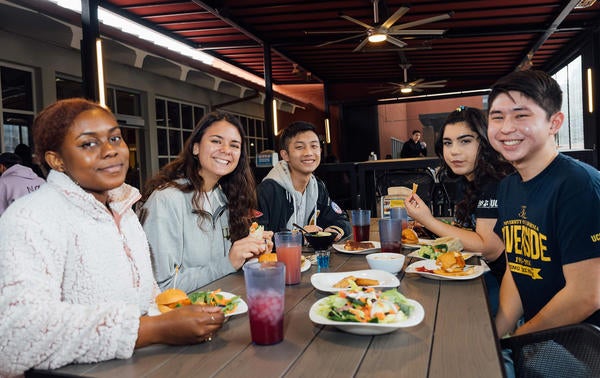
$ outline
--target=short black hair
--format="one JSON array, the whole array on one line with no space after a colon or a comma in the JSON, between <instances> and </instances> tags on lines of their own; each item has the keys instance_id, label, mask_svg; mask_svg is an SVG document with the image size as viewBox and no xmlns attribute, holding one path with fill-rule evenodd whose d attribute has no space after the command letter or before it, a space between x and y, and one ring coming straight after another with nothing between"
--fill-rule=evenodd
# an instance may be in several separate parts
<instances>
[{"instance_id":1,"label":"short black hair","mask_svg":"<svg viewBox=\"0 0 600 378\"><path fill-rule=\"evenodd\" d=\"M519 92L539 105L547 114L548 119L555 113L560 111L562 106L562 90L557 82L549 75L543 71L535 70L527 70L525 71L515 71L501 78L492 86L491 91L488 97L488 102L490 109L493 102L497 96L503 93L509 95L510 91Z\"/></svg>"},{"instance_id":2,"label":"short black hair","mask_svg":"<svg viewBox=\"0 0 600 378\"><path fill-rule=\"evenodd\" d=\"M290 124L287 128L283 130L279 138L279 150L288 150L289 143L293 137L300 133L304 132L311 131L318 135L316 129L314 125L308 122L302 121L298 121Z\"/></svg>"},{"instance_id":3,"label":"short black hair","mask_svg":"<svg viewBox=\"0 0 600 378\"><path fill-rule=\"evenodd\" d=\"M419 130L416 129L412 131L412 135L417 134L415 133L419 133L421 134L423 133Z\"/></svg>"},{"instance_id":4,"label":"short black hair","mask_svg":"<svg viewBox=\"0 0 600 378\"><path fill-rule=\"evenodd\" d=\"M16 154L8 152L7 152L0 154L0 164L4 165L7 168L9 168L16 164L22 164L22 159Z\"/></svg>"}]
</instances>

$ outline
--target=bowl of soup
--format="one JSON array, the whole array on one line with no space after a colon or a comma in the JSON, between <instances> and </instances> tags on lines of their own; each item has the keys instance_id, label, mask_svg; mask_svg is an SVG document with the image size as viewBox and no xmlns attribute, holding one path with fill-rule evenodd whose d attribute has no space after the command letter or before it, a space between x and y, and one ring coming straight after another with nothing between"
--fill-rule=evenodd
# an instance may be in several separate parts
<instances>
[{"instance_id":1,"label":"bowl of soup","mask_svg":"<svg viewBox=\"0 0 600 378\"><path fill-rule=\"evenodd\" d=\"M370 268L373 269L382 270L394 274L396 274L401 271L404 265L405 259L405 255L398 253L380 252L376 252L366 256L367 262Z\"/></svg>"}]
</instances>

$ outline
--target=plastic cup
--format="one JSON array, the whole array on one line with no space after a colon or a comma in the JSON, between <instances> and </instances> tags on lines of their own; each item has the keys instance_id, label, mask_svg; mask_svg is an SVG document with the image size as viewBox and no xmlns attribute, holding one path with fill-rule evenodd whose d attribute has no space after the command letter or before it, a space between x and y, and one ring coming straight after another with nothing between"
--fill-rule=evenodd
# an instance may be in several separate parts
<instances>
[{"instance_id":1,"label":"plastic cup","mask_svg":"<svg viewBox=\"0 0 600 378\"><path fill-rule=\"evenodd\" d=\"M351 222L353 230L353 236L354 240L358 242L363 241L369 240L370 236L370 226L371 210L351 210Z\"/></svg>"},{"instance_id":2,"label":"plastic cup","mask_svg":"<svg viewBox=\"0 0 600 378\"><path fill-rule=\"evenodd\" d=\"M390 209L390 218L393 219L401 219L402 221L402 229L404 229L408 227L408 215L405 207L393 207L391 208Z\"/></svg>"},{"instance_id":3,"label":"plastic cup","mask_svg":"<svg viewBox=\"0 0 600 378\"><path fill-rule=\"evenodd\" d=\"M249 318L252 341L256 344L261 345L268 345L275 344L283 340L284 311L285 265L280 262L265 262L263 263L255 263L245 264L243 268L246 287L246 293L249 312Z\"/></svg>"},{"instance_id":4,"label":"plastic cup","mask_svg":"<svg viewBox=\"0 0 600 378\"><path fill-rule=\"evenodd\" d=\"M387 252L402 253L402 232L403 220L398 218L394 219L390 218L384 218L379 220L379 232L381 247L381 252Z\"/></svg>"},{"instance_id":5,"label":"plastic cup","mask_svg":"<svg viewBox=\"0 0 600 378\"><path fill-rule=\"evenodd\" d=\"M316 250L315 255L316 253L316 258L317 262L318 272L328 271L330 258L330 251L328 250Z\"/></svg>"},{"instance_id":6,"label":"plastic cup","mask_svg":"<svg viewBox=\"0 0 600 378\"><path fill-rule=\"evenodd\" d=\"M290 285L299 283L301 278L301 254L303 238L302 234L298 231L283 231L275 233L275 247L277 255L277 260L284 263L286 268L285 281L286 284Z\"/></svg>"}]
</instances>

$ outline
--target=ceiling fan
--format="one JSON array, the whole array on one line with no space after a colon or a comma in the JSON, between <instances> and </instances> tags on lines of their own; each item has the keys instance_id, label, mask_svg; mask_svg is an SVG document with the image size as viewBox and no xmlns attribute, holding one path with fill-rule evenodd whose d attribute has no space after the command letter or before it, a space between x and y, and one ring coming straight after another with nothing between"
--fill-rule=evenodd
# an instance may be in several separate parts
<instances>
[{"instance_id":1,"label":"ceiling fan","mask_svg":"<svg viewBox=\"0 0 600 378\"><path fill-rule=\"evenodd\" d=\"M440 35L444 34L446 30L436 29L422 30L409 28L425 24L450 18L454 12L448 13L398 25L393 26L400 18L408 12L410 8L406 6L401 7L386 20L379 25L379 0L373 0L374 25L370 25L347 15L342 14L339 16L362 27L366 30L358 31L322 31L304 32L307 34L353 34L350 36L323 43L316 47L320 47L361 37L365 37L352 52L357 52L363 50L368 43L380 43L386 41L400 48L404 48L407 44L395 36L428 35Z\"/></svg>"},{"instance_id":2,"label":"ceiling fan","mask_svg":"<svg viewBox=\"0 0 600 378\"><path fill-rule=\"evenodd\" d=\"M426 82L425 79L420 79L413 81L409 82L408 77L407 70L412 65L408 64L403 64L399 65L403 68L404 74L404 82L401 83L389 82L387 87L383 88L378 88L368 93L376 93L389 92L393 94L397 93L406 94L412 93L413 91L417 92L421 92L425 89L432 88L442 88L446 86L447 80L441 80Z\"/></svg>"}]
</instances>

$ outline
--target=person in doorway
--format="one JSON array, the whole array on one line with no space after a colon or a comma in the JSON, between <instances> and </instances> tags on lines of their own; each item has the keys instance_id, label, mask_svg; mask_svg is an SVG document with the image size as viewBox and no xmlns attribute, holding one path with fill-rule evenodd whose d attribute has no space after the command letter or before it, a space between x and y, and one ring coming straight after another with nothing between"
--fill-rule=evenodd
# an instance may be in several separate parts
<instances>
[{"instance_id":1,"label":"person in doorway","mask_svg":"<svg viewBox=\"0 0 600 378\"><path fill-rule=\"evenodd\" d=\"M272 232L264 231L261 239L250 236L249 229L255 216L256 202L256 190L253 175L250 169L245 134L238 118L225 112L211 112L199 121L177 158L162 168L159 173L146 184L139 215L149 240L153 257L155 276L161 288L177 287L189 293L213 281L237 270L249 259L272 249Z\"/></svg>"},{"instance_id":2,"label":"person in doorway","mask_svg":"<svg viewBox=\"0 0 600 378\"><path fill-rule=\"evenodd\" d=\"M313 174L320 163L321 155L321 145L314 125L307 122L298 121L293 123L283 131L280 137L280 154L282 158L271 170L258 186L257 190L258 194L259 210L263 214L256 220L267 229L275 232L294 229L294 223L304 227L307 231L311 232L324 230L338 232L337 240L351 232L351 227L345 212L334 202L330 198L324 183Z\"/></svg>"},{"instance_id":3,"label":"person in doorway","mask_svg":"<svg viewBox=\"0 0 600 378\"><path fill-rule=\"evenodd\" d=\"M562 91L558 83L543 71L530 70L513 72L502 78L493 85L489 98L489 123L488 134L490 142L516 169L516 173L510 175L500 183L497 194L499 208L495 232L503 237L508 264L500 291L500 305L495 321L498 335L514 334L518 335L586 321L600 327L600 216L600 172L593 167L558 152L555 137L565 120L562 111Z\"/></svg>"},{"instance_id":4,"label":"person in doorway","mask_svg":"<svg viewBox=\"0 0 600 378\"><path fill-rule=\"evenodd\" d=\"M147 239L131 205L141 197L136 189L124 183L129 153L115 118L108 109L84 99L66 99L46 107L36 118L33 125L33 135L38 156L43 156L45 166L49 171L47 183L33 193L14 202L0 218L0 370L0 377L18 375L31 368L52 369L72 363L90 363L113 359L131 357L135 349L152 344L191 344L208 340L223 325L224 315L218 307L184 306L158 316L147 316L151 310L158 311L154 298L160 292L153 277Z\"/></svg>"},{"instance_id":5,"label":"person in doorway","mask_svg":"<svg viewBox=\"0 0 600 378\"><path fill-rule=\"evenodd\" d=\"M36 190L46 181L35 174L32 169L21 164L22 160L18 155L11 153L2 153L0 156L0 217L9 205L19 198Z\"/></svg>"},{"instance_id":6,"label":"person in doorway","mask_svg":"<svg viewBox=\"0 0 600 378\"><path fill-rule=\"evenodd\" d=\"M426 157L427 153L426 143L421 140L422 135L421 131L417 130L413 130L411 138L404 143L401 150L400 157L403 158Z\"/></svg>"}]
</instances>

